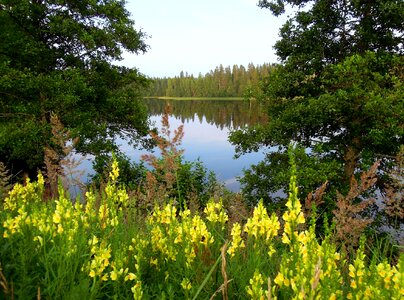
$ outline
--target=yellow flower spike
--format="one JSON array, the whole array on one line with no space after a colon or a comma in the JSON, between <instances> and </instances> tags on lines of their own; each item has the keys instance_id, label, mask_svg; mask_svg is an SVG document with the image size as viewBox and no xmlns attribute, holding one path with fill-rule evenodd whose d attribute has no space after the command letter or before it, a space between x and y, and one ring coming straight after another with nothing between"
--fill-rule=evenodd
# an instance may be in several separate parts
<instances>
[{"instance_id":1,"label":"yellow flower spike","mask_svg":"<svg viewBox=\"0 0 404 300\"><path fill-rule=\"evenodd\" d=\"M196 257L196 255L194 247L190 246L189 245L186 249L185 247L185 255L187 259L186 264L187 267L190 268L191 268L193 262Z\"/></svg>"},{"instance_id":2,"label":"yellow flower spike","mask_svg":"<svg viewBox=\"0 0 404 300\"><path fill-rule=\"evenodd\" d=\"M192 286L192 285L189 279L188 278L184 278L181 283L181 287L185 290L187 291L191 290Z\"/></svg>"},{"instance_id":3,"label":"yellow flower spike","mask_svg":"<svg viewBox=\"0 0 404 300\"><path fill-rule=\"evenodd\" d=\"M113 183L114 182L118 179L119 175L119 168L118 163L116 159L114 159L112 163L112 169L110 173L109 172L110 179Z\"/></svg>"},{"instance_id":4,"label":"yellow flower spike","mask_svg":"<svg viewBox=\"0 0 404 300\"><path fill-rule=\"evenodd\" d=\"M191 238L192 243L197 244L202 244L206 246L214 242L213 236L211 234L208 230L206 225L199 215L195 215L192 220L192 226L189 233Z\"/></svg>"},{"instance_id":5,"label":"yellow flower spike","mask_svg":"<svg viewBox=\"0 0 404 300\"><path fill-rule=\"evenodd\" d=\"M259 300L264 299L264 291L262 287L264 281L261 274L256 270L254 273L253 277L249 281L250 285L246 287L247 294L251 296L249 297L254 300Z\"/></svg>"},{"instance_id":6,"label":"yellow flower spike","mask_svg":"<svg viewBox=\"0 0 404 300\"><path fill-rule=\"evenodd\" d=\"M141 300L143 298L143 294L141 281L138 281L131 289L133 296L135 300Z\"/></svg>"},{"instance_id":7,"label":"yellow flower spike","mask_svg":"<svg viewBox=\"0 0 404 300\"><path fill-rule=\"evenodd\" d=\"M212 223L219 223L222 225L222 229L224 228L224 224L228 221L228 216L224 210L222 202L222 199L218 200L220 201L216 203L212 197L207 204L204 210L204 212L206 215L206 219Z\"/></svg>"},{"instance_id":8,"label":"yellow flower spike","mask_svg":"<svg viewBox=\"0 0 404 300\"><path fill-rule=\"evenodd\" d=\"M183 219L181 220L185 220L190 216L191 212L189 209L186 209L180 212L180 217Z\"/></svg>"},{"instance_id":9,"label":"yellow flower spike","mask_svg":"<svg viewBox=\"0 0 404 300\"><path fill-rule=\"evenodd\" d=\"M277 215L273 214L269 217L266 209L261 200L258 205L254 208L253 217L248 219L244 228L244 230L250 237L254 237L256 239L264 239L266 245L270 245L273 237L277 236L280 226ZM256 240L253 247L255 247L257 242Z\"/></svg>"},{"instance_id":10,"label":"yellow flower spike","mask_svg":"<svg viewBox=\"0 0 404 300\"><path fill-rule=\"evenodd\" d=\"M241 237L241 226L237 221L233 226L231 231L232 241L231 245L230 246L227 251L228 254L232 257L234 257L236 250L240 248L244 248L245 246L245 244L242 238Z\"/></svg>"}]
</instances>

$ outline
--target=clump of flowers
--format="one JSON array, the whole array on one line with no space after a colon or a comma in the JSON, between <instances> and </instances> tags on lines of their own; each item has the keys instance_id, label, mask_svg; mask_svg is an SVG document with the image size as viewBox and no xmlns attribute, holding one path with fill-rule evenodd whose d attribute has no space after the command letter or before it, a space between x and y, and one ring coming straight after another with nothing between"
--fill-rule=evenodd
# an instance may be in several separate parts
<instances>
[{"instance_id":1,"label":"clump of flowers","mask_svg":"<svg viewBox=\"0 0 404 300\"><path fill-rule=\"evenodd\" d=\"M31 182L27 179L25 186L17 183L4 200L3 207L6 217L3 223L4 230L3 235L4 238L8 238L12 235L20 233L22 226L32 223L31 208L32 204L36 204L41 202L44 189L44 177L39 173L37 182Z\"/></svg>"},{"instance_id":2,"label":"clump of flowers","mask_svg":"<svg viewBox=\"0 0 404 300\"><path fill-rule=\"evenodd\" d=\"M244 230L248 235L254 239L254 248L258 244L263 243L269 247L268 255L271 256L276 251L273 247L272 239L277 236L280 228L280 224L277 217L274 212L269 218L266 208L264 206L261 200L258 205L253 212L253 217L248 219L246 224Z\"/></svg>"},{"instance_id":3,"label":"clump of flowers","mask_svg":"<svg viewBox=\"0 0 404 300\"><path fill-rule=\"evenodd\" d=\"M204 210L204 212L206 215L206 219L213 224L218 223L221 225L222 231L225 227L225 224L228 220L228 216L224 209L221 198L218 202L215 202L213 198L208 201L208 202Z\"/></svg>"},{"instance_id":4,"label":"clump of flowers","mask_svg":"<svg viewBox=\"0 0 404 300\"><path fill-rule=\"evenodd\" d=\"M103 281L108 280L108 272L104 272L109 265L111 256L111 248L109 245L105 245L105 243L100 243L97 237L93 235L93 237L88 243L91 249L91 255L92 259L90 261L87 265L85 269L87 269L89 276L93 278L99 278Z\"/></svg>"},{"instance_id":5,"label":"clump of flowers","mask_svg":"<svg viewBox=\"0 0 404 300\"><path fill-rule=\"evenodd\" d=\"M274 280L275 285L271 292L275 297L279 292L283 295L295 295L298 299L313 298L330 298L341 296L340 285L342 278L336 262L340 259L340 255L335 252L335 247L330 244L327 236L321 245L316 240L314 229L314 225L308 230L304 230L299 226L304 225L305 221L298 195L298 190L296 182L296 171L293 159L293 155L291 155L292 174L290 181L290 190L288 200L286 204L287 210L282 217L285 222L282 238L282 242L289 247L289 253L283 255L279 271Z\"/></svg>"}]
</instances>

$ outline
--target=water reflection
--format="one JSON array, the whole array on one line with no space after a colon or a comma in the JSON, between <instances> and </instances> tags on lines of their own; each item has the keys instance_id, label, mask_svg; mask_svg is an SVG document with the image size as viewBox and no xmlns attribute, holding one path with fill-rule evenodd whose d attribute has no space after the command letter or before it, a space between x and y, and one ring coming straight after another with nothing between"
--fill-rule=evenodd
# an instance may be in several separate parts
<instances>
[{"instance_id":1,"label":"water reflection","mask_svg":"<svg viewBox=\"0 0 404 300\"><path fill-rule=\"evenodd\" d=\"M263 153L252 153L244 155L238 159L234 159L234 146L229 143L228 138L229 132L233 129L267 121L266 117L257 102L250 102L227 100L194 100L190 101L180 100L166 100L148 99L144 101L148 108L150 121L160 128L162 115L167 104L171 106L172 114L169 118L170 127L174 129L183 124L185 133L182 144L185 160L192 161L200 159L208 169L214 171L220 181L224 183L227 188L233 191L239 191L240 187L237 177L242 175L242 170L264 159ZM124 140L118 138L117 140L121 151L125 153L132 161L139 162L142 154L147 152L135 149ZM83 180L93 173L92 166L92 156L82 162L79 169L84 170ZM159 155L156 148L156 155Z\"/></svg>"},{"instance_id":2,"label":"water reflection","mask_svg":"<svg viewBox=\"0 0 404 300\"><path fill-rule=\"evenodd\" d=\"M199 121L199 123L205 122L217 126L220 130L238 128L259 123L265 123L268 119L267 115L263 112L262 106L256 101L230 100L172 100L146 99L145 100L150 116L160 116L164 110L165 107L168 103L171 107L172 115L183 123L190 121L193 122Z\"/></svg>"},{"instance_id":3,"label":"water reflection","mask_svg":"<svg viewBox=\"0 0 404 300\"><path fill-rule=\"evenodd\" d=\"M185 151L184 154L186 160L193 161L197 159L201 160L207 168L215 172L219 180L223 182L227 188L233 191L237 191L241 188L235 177L242 176L242 170L262 160L264 155L260 153L253 153L245 155L235 161L234 157L234 147L228 142L228 135L231 129L242 127L258 123L266 122L267 118L262 109L257 102L247 102L239 100L169 100L147 99L145 102L148 108L151 121L159 127L162 114L167 103L171 106L172 115L169 119L171 127L175 128L183 124L185 133L182 146ZM128 145L122 144L122 150L135 161L139 159L141 154L139 151L131 149Z\"/></svg>"}]
</instances>

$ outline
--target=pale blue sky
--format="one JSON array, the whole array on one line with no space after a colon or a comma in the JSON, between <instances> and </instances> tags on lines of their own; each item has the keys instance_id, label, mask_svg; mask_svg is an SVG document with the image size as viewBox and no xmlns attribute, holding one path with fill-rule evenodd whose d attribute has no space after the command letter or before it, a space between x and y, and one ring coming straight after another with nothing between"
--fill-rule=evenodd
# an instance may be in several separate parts
<instances>
[{"instance_id":1,"label":"pale blue sky","mask_svg":"<svg viewBox=\"0 0 404 300\"><path fill-rule=\"evenodd\" d=\"M278 30L285 18L275 18L267 9L260 9L257 5L258 0L127 0L127 7L136 23L136 28L142 28L150 37L146 42L151 47L147 53L143 55L125 54L125 60L119 63L131 67L136 67L144 74L153 77L176 76L182 71L196 75L200 72L204 74L220 64L227 65L241 64L245 66L251 62L255 64L272 63L278 61L272 48L278 37Z\"/></svg>"}]
</instances>

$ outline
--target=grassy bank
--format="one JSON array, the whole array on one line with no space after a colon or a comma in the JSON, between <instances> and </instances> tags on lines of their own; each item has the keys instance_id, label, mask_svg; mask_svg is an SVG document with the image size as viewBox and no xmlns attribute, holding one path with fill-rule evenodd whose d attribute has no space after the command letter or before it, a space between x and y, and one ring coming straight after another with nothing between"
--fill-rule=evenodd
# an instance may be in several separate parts
<instances>
[{"instance_id":1,"label":"grassy bank","mask_svg":"<svg viewBox=\"0 0 404 300\"><path fill-rule=\"evenodd\" d=\"M170 100L180 100L185 101L198 100L208 100L206 101L213 100L242 100L245 98L241 97L143 97L146 99L151 99Z\"/></svg>"}]
</instances>

